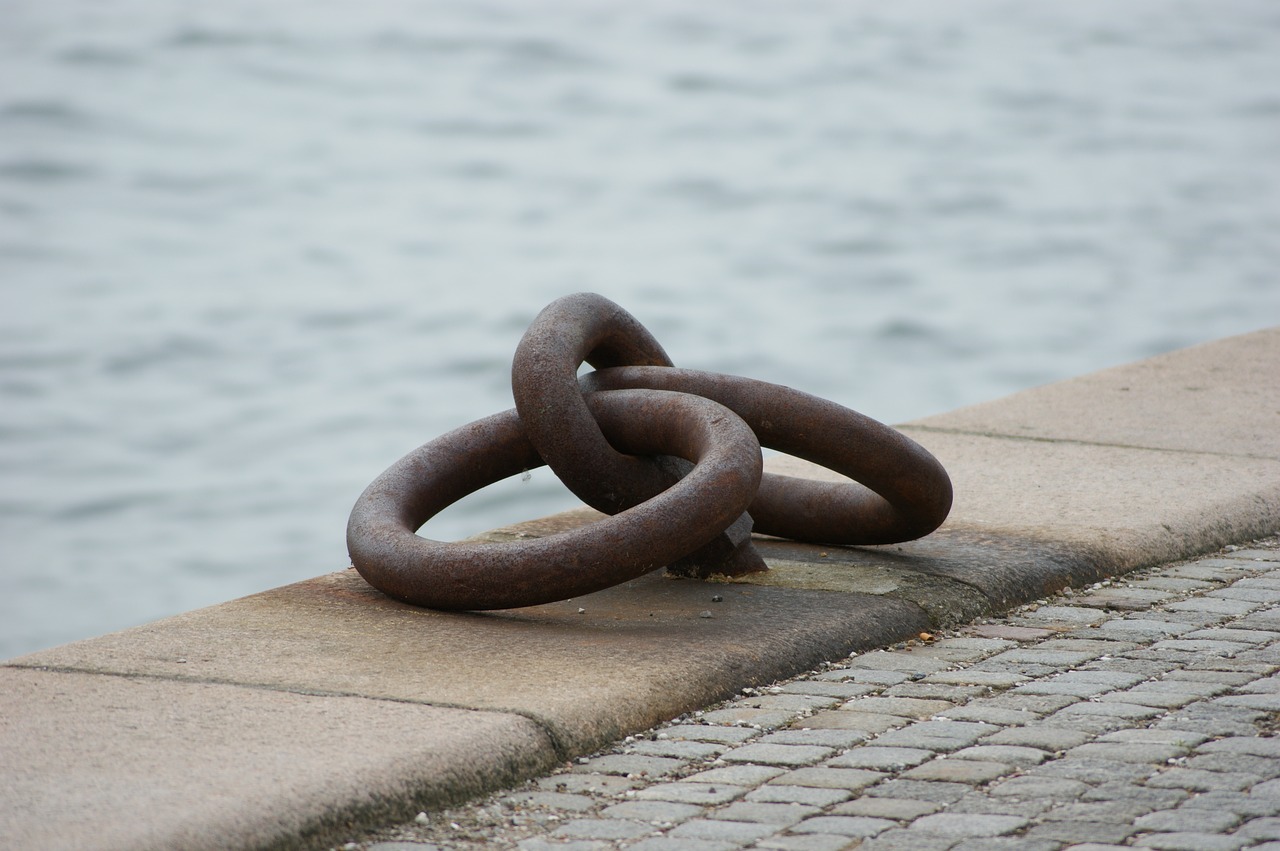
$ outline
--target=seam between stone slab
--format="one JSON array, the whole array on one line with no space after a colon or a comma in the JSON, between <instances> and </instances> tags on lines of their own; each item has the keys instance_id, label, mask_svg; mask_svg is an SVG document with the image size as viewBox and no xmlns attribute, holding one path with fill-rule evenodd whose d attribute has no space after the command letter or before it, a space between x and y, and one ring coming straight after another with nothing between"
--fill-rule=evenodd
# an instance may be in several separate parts
<instances>
[{"instance_id":1,"label":"seam between stone slab","mask_svg":"<svg viewBox=\"0 0 1280 851\"><path fill-rule=\"evenodd\" d=\"M910 431L1038 443L1058 444L1165 453L1181 455L1240 458L1252 460L1269 461L1275 460L1273 456L1250 453L1216 452L1212 451L1149 446L1138 444L1083 440L1076 438L1061 438L1013 434L1006 432L943 427L910 423L906 423L894 427L899 430L906 432Z\"/></svg>"},{"instance_id":2,"label":"seam between stone slab","mask_svg":"<svg viewBox=\"0 0 1280 851\"><path fill-rule=\"evenodd\" d=\"M185 677L143 672L109 671L73 666L56 666L5 662L0 667L21 670L146 680L194 685L208 684L314 697L352 698L398 704L481 713L491 715L520 717L532 723L549 742L555 759L561 761L568 759L575 755L556 733L554 726L534 713L513 709L490 709L443 701L429 701L383 696L376 696L350 691L284 687L260 683L250 683L237 680L212 677Z\"/></svg>"}]
</instances>

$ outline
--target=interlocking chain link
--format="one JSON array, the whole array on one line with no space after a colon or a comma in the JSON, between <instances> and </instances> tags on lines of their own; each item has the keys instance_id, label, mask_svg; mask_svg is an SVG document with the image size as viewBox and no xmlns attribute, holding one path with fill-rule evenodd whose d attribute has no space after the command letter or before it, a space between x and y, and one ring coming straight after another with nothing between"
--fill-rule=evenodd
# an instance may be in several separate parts
<instances>
[{"instance_id":1,"label":"interlocking chain link","mask_svg":"<svg viewBox=\"0 0 1280 851\"><path fill-rule=\"evenodd\" d=\"M675 368L653 336L625 310L599 295L584 293L558 299L541 312L519 343L511 372L516 408L455 429L405 456L372 482L353 507L346 536L353 564L370 584L398 600L432 608L474 610L522 607L571 598L625 582L663 566L683 575L739 574L768 568L749 542L752 529L766 534L828 544L886 544L924 536L938 527L949 513L953 490L944 468L928 451L897 431L840 405L793 389L746 378ZM507 543L434 541L414 534L435 514L479 488L547 463L577 497L609 516L597 522L542 538ZM832 483L761 473L761 444L819 464L854 480ZM597 369L579 378L578 369L585 362Z\"/></svg>"}]
</instances>

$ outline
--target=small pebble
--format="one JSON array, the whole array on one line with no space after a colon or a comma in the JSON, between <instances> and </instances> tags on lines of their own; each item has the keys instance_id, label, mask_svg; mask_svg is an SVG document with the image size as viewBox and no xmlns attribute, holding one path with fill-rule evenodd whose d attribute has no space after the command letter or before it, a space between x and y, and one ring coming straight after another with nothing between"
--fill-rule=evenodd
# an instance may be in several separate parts
<instances>
[{"instance_id":1,"label":"small pebble","mask_svg":"<svg viewBox=\"0 0 1280 851\"><path fill-rule=\"evenodd\" d=\"M699 617L702 618L711 618L713 617L712 613L708 610L709 611L704 611L700 612Z\"/></svg>"},{"instance_id":2,"label":"small pebble","mask_svg":"<svg viewBox=\"0 0 1280 851\"><path fill-rule=\"evenodd\" d=\"M718 603L723 601L723 595L714 595L711 599L712 602Z\"/></svg>"}]
</instances>

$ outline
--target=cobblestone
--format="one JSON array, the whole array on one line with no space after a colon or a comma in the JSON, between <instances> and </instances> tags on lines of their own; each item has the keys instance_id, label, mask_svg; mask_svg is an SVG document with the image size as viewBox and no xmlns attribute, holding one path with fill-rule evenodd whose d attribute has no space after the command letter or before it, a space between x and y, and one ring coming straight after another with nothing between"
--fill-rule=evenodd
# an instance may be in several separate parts
<instances>
[{"instance_id":1,"label":"cobblestone","mask_svg":"<svg viewBox=\"0 0 1280 851\"><path fill-rule=\"evenodd\" d=\"M341 847L371 851L393 848L516 849L523 851L728 851L736 849L896 851L1108 851L1131 847L1200 851L1280 848L1280 654L1280 541L1273 541L1096 585L940 637L862 654L785 683L748 690L730 702L686 715L520 787L408 824L385 829Z\"/></svg>"}]
</instances>

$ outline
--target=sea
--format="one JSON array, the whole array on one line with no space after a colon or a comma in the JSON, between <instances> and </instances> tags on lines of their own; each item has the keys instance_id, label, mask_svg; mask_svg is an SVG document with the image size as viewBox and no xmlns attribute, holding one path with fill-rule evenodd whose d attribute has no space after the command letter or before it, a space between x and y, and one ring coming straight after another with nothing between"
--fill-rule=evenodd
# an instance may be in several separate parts
<instances>
[{"instance_id":1,"label":"sea","mask_svg":"<svg viewBox=\"0 0 1280 851\"><path fill-rule=\"evenodd\" d=\"M509 361L526 326L551 300L580 290L604 294L645 323L679 366L750 376L814 393L894 424L1206 341L1280 324L1280 5L1272 0L894 0L727 0L707 3L604 0L222 0L213 4L139 0L0 0L0 659L347 568L345 520L362 488L403 453L458 426L510 407ZM546 469L487 488L444 512L420 533L447 541L579 504Z\"/></svg>"}]
</instances>

